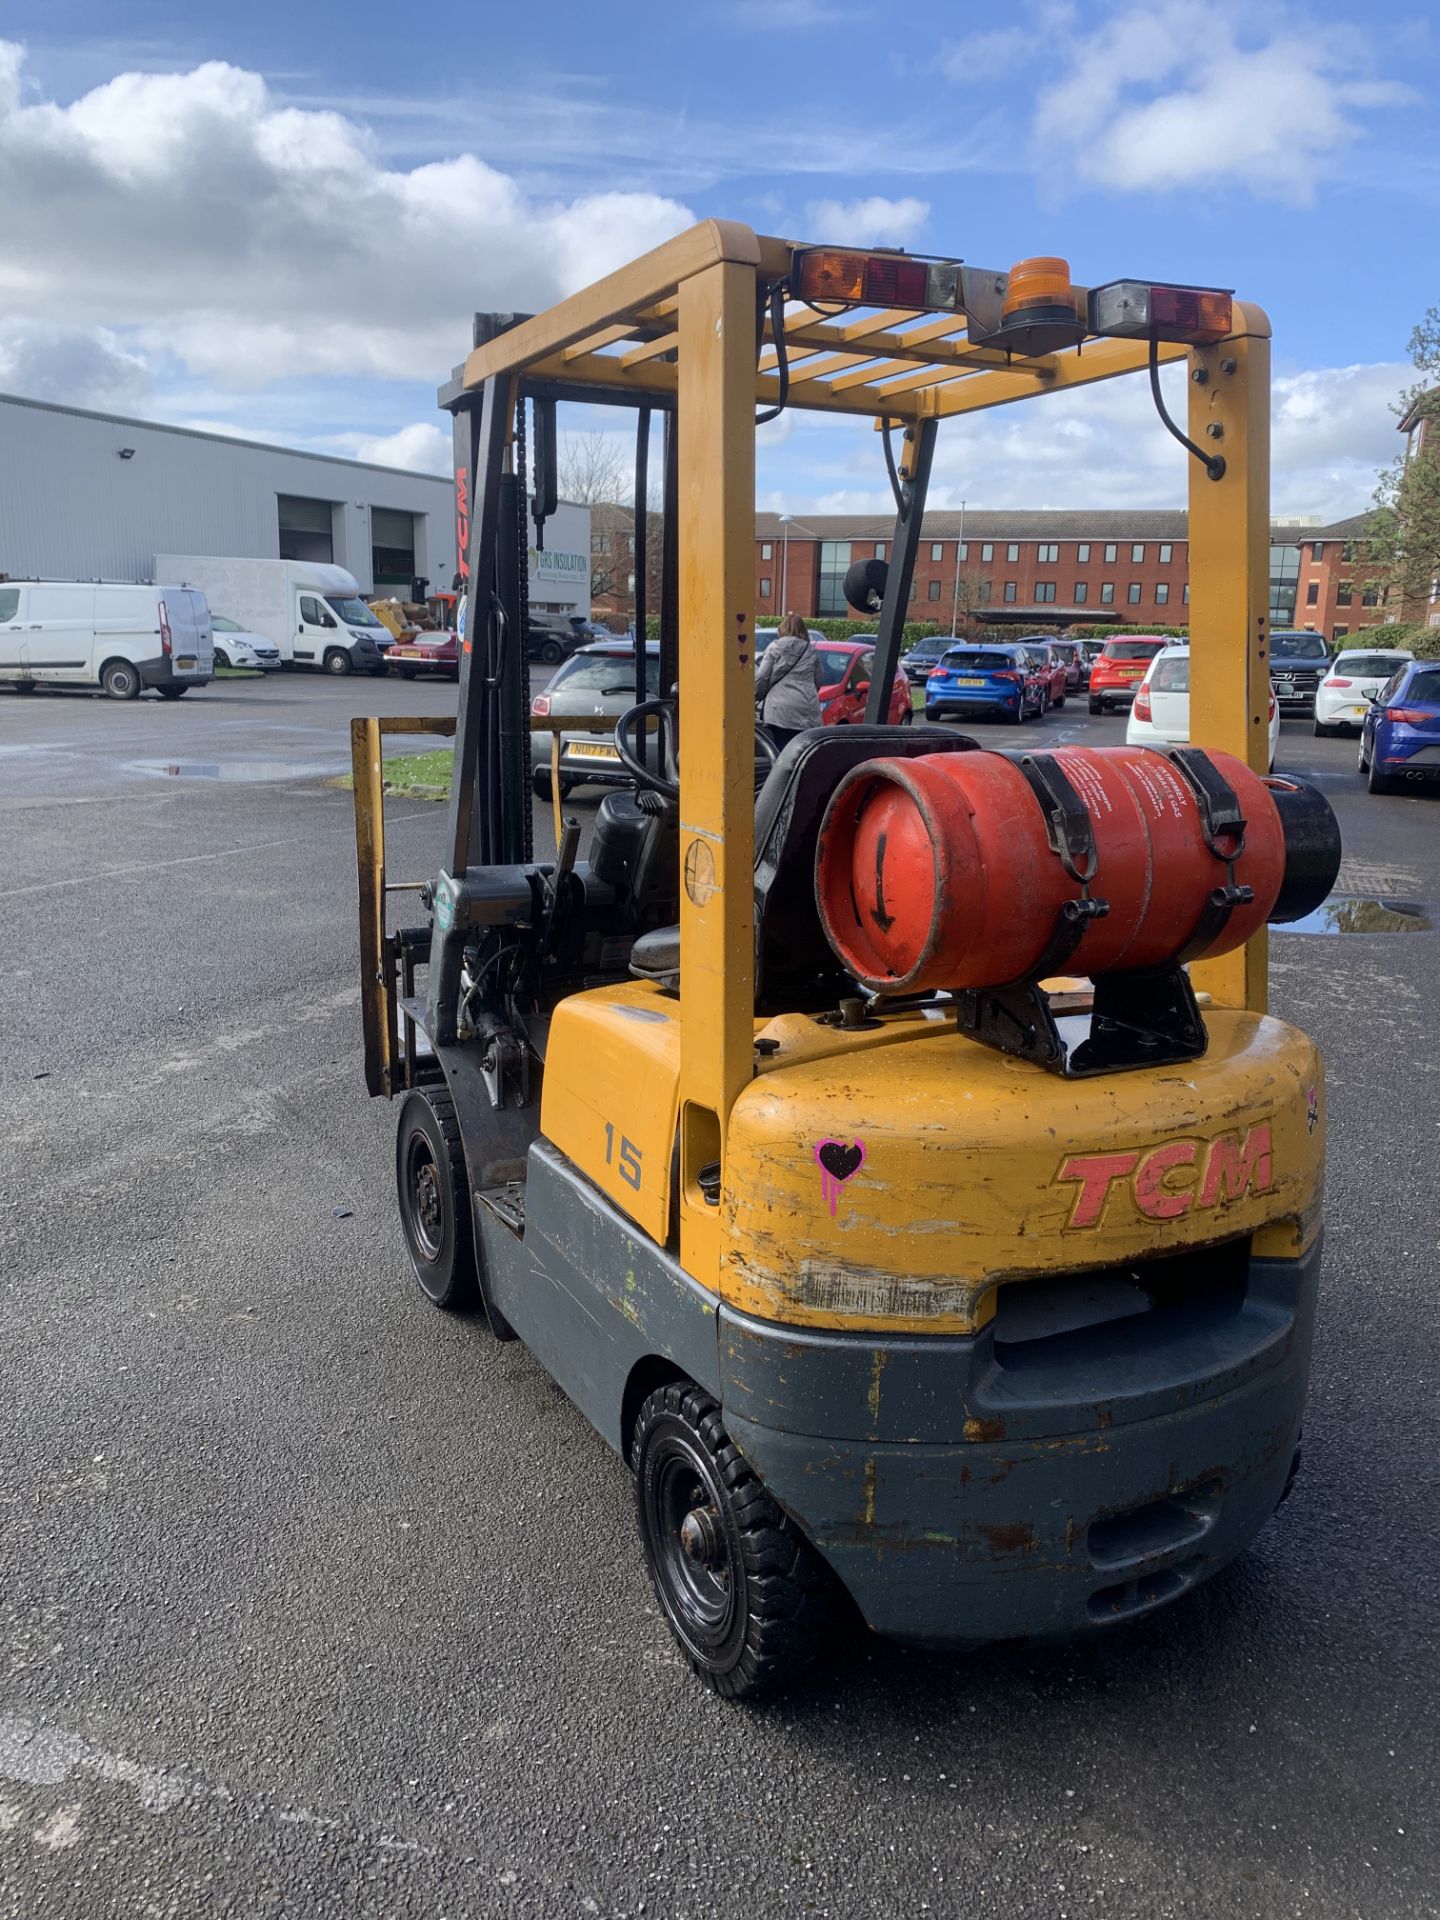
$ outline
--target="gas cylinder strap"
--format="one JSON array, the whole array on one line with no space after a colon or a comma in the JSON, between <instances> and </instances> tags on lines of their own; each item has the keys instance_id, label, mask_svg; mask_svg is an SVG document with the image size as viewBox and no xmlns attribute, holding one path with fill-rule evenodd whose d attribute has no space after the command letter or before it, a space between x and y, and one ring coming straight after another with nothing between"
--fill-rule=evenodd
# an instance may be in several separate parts
<instances>
[{"instance_id":1,"label":"gas cylinder strap","mask_svg":"<svg viewBox=\"0 0 1440 1920\"><path fill-rule=\"evenodd\" d=\"M1227 881L1209 892L1196 924L1176 960L1185 965L1211 948L1225 928L1235 908L1254 901L1253 887L1235 882L1235 863L1244 851L1246 822L1237 794L1207 753L1193 746L1173 745L1149 748L1167 759L1194 793L1207 850L1227 869Z\"/></svg>"},{"instance_id":2,"label":"gas cylinder strap","mask_svg":"<svg viewBox=\"0 0 1440 1920\"><path fill-rule=\"evenodd\" d=\"M1021 756L1015 763L1038 801L1044 818L1048 843L1070 878L1081 888L1080 898L1063 903L1046 947L1026 978L1040 979L1060 971L1078 946L1091 920L1108 915L1109 902L1090 893L1098 868L1098 856L1089 809L1052 752Z\"/></svg>"}]
</instances>

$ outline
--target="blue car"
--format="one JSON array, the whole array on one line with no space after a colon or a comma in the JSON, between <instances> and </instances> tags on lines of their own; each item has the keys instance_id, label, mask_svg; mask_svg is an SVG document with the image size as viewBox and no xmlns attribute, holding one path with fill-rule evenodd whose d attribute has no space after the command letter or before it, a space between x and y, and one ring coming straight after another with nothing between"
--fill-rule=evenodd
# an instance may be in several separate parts
<instances>
[{"instance_id":1,"label":"blue car","mask_svg":"<svg viewBox=\"0 0 1440 1920\"><path fill-rule=\"evenodd\" d=\"M1412 783L1440 780L1440 661L1407 661L1376 696L1362 723L1358 764L1372 794L1393 792L1401 780Z\"/></svg>"},{"instance_id":2,"label":"blue car","mask_svg":"<svg viewBox=\"0 0 1440 1920\"><path fill-rule=\"evenodd\" d=\"M1045 686L1022 647L1003 645L976 645L948 649L925 682L925 718L932 721L960 713L994 712L1020 725L1030 712L1038 715L1044 710Z\"/></svg>"}]
</instances>

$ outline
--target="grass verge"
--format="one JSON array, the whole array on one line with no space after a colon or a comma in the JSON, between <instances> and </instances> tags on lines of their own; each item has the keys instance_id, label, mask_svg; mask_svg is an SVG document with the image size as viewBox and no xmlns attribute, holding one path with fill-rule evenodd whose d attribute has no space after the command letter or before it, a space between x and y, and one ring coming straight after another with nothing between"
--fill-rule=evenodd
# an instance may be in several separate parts
<instances>
[{"instance_id":1,"label":"grass verge","mask_svg":"<svg viewBox=\"0 0 1440 1920\"><path fill-rule=\"evenodd\" d=\"M383 789L386 795L440 801L448 798L454 749L437 749L418 754L395 756L384 761ZM353 777L346 773L331 784L347 790L353 789Z\"/></svg>"},{"instance_id":2,"label":"grass verge","mask_svg":"<svg viewBox=\"0 0 1440 1920\"><path fill-rule=\"evenodd\" d=\"M214 677L231 679L246 678L263 679L265 675L262 669L256 668L245 668L217 666L213 668Z\"/></svg>"}]
</instances>

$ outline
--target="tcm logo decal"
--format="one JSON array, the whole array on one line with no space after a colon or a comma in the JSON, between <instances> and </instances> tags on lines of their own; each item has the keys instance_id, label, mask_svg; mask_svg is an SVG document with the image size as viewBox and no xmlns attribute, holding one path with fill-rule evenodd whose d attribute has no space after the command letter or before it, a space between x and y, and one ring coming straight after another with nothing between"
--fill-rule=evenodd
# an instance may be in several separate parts
<instances>
[{"instance_id":1,"label":"tcm logo decal","mask_svg":"<svg viewBox=\"0 0 1440 1920\"><path fill-rule=\"evenodd\" d=\"M1222 1133L1210 1141L1177 1140L1146 1150L1070 1156L1063 1162L1056 1179L1079 1184L1067 1226L1075 1228L1095 1227L1112 1192L1123 1183L1140 1214L1155 1220L1172 1220L1197 1209L1208 1209L1270 1190L1273 1184L1271 1130L1268 1123L1252 1126L1242 1136L1237 1132Z\"/></svg>"}]
</instances>

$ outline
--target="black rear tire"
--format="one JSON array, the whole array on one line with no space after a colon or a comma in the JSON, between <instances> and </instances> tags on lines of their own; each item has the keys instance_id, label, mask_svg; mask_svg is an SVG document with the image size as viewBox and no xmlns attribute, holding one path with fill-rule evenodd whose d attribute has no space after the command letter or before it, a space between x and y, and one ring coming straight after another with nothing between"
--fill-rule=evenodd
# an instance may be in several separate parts
<instances>
[{"instance_id":1,"label":"black rear tire","mask_svg":"<svg viewBox=\"0 0 1440 1920\"><path fill-rule=\"evenodd\" d=\"M101 686L109 697L121 700L137 699L141 690L140 676L135 664L122 660L115 660L106 663L101 672Z\"/></svg>"},{"instance_id":2,"label":"black rear tire","mask_svg":"<svg viewBox=\"0 0 1440 1920\"><path fill-rule=\"evenodd\" d=\"M452 1098L444 1088L413 1089L404 1100L397 1125L396 1176L401 1221L418 1284L435 1306L451 1311L470 1308L478 1299L470 1190L459 1126Z\"/></svg>"},{"instance_id":3,"label":"black rear tire","mask_svg":"<svg viewBox=\"0 0 1440 1920\"><path fill-rule=\"evenodd\" d=\"M185 684L169 684L159 686L157 690L163 698L171 701L178 700L189 690Z\"/></svg>"},{"instance_id":4,"label":"black rear tire","mask_svg":"<svg viewBox=\"0 0 1440 1920\"><path fill-rule=\"evenodd\" d=\"M649 1395L637 1419L632 1446L639 1527L648 1570L666 1620L697 1676L720 1697L752 1700L787 1685L812 1662L827 1640L836 1610L837 1584L820 1556L773 1500L726 1435L718 1403L702 1390L682 1380Z\"/></svg>"},{"instance_id":5,"label":"black rear tire","mask_svg":"<svg viewBox=\"0 0 1440 1920\"><path fill-rule=\"evenodd\" d=\"M1097 698L1093 697L1089 697L1088 702L1088 708L1091 715L1099 715L1102 711L1102 702Z\"/></svg>"},{"instance_id":6,"label":"black rear tire","mask_svg":"<svg viewBox=\"0 0 1440 1920\"><path fill-rule=\"evenodd\" d=\"M532 773L532 790L537 798L547 802L551 800L551 780L549 766L533 768ZM561 775L559 783L561 801L566 800L577 782L572 778Z\"/></svg>"},{"instance_id":7,"label":"black rear tire","mask_svg":"<svg viewBox=\"0 0 1440 1920\"><path fill-rule=\"evenodd\" d=\"M1385 795L1391 793L1394 789L1392 780L1387 776L1380 773L1372 755L1367 770L1367 782L1368 792L1372 795Z\"/></svg>"}]
</instances>

